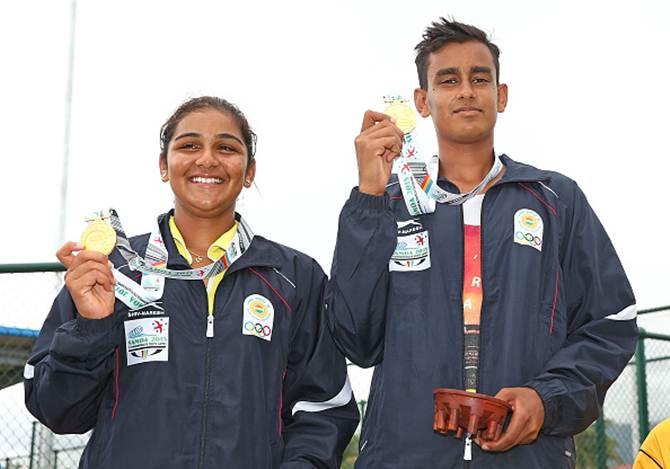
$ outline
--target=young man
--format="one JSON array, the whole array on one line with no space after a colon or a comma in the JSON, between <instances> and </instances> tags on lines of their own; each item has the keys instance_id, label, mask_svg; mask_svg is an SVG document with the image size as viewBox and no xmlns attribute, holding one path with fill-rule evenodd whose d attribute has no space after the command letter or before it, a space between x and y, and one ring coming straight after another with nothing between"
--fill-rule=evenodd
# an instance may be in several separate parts
<instances>
[{"instance_id":1,"label":"young man","mask_svg":"<svg viewBox=\"0 0 670 469\"><path fill-rule=\"evenodd\" d=\"M574 434L583 431L597 418L607 390L632 356L637 338L635 298L609 238L576 183L561 174L540 170L502 155L498 164L494 151L494 130L497 114L505 110L508 86L499 82L498 48L476 27L442 19L431 25L416 48L420 87L414 92L415 105L422 117L432 117L438 142L439 160L438 187L453 194L475 192L459 201L435 204L433 211L411 216L395 175L390 179L392 163L402 147L403 134L386 115L367 111L356 145L360 181L342 210L327 302L330 325L336 342L350 359L361 367L376 366L361 438L358 468L562 468L575 466ZM464 451L469 442L433 432L433 389L444 387L477 391L509 402L515 410L501 438L495 441L481 441Z\"/></svg>"}]
</instances>

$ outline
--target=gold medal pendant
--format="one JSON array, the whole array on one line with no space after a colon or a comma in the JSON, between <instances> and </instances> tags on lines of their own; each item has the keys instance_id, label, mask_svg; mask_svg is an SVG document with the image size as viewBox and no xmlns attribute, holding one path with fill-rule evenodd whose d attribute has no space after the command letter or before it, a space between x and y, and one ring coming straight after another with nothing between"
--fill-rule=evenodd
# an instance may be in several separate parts
<instances>
[{"instance_id":1,"label":"gold medal pendant","mask_svg":"<svg viewBox=\"0 0 670 469\"><path fill-rule=\"evenodd\" d=\"M407 100L398 97L392 100L387 100L387 102L391 101L389 106L384 111L384 113L396 119L395 125L405 134L408 134L415 129L417 120L415 111L407 104Z\"/></svg>"},{"instance_id":2,"label":"gold medal pendant","mask_svg":"<svg viewBox=\"0 0 670 469\"><path fill-rule=\"evenodd\" d=\"M85 250L93 250L108 255L112 252L116 244L116 233L113 227L99 218L97 218L90 222L82 234L80 240L81 244L83 244Z\"/></svg>"}]
</instances>

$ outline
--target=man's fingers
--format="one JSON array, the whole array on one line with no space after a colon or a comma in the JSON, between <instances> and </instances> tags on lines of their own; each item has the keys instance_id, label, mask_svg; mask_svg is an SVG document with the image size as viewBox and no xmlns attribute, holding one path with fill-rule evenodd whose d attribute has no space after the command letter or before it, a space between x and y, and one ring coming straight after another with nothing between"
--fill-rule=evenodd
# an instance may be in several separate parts
<instances>
[{"instance_id":1,"label":"man's fingers","mask_svg":"<svg viewBox=\"0 0 670 469\"><path fill-rule=\"evenodd\" d=\"M487 451L505 451L518 444L522 431L523 433L526 420L520 413L513 413L509 425L501 437L501 438L494 442L485 442L482 444L482 448Z\"/></svg>"},{"instance_id":2,"label":"man's fingers","mask_svg":"<svg viewBox=\"0 0 670 469\"><path fill-rule=\"evenodd\" d=\"M375 142L375 146L377 147L376 154L383 155L387 151L393 152L397 156L400 152L402 144L398 140L398 139L392 136L376 139Z\"/></svg>"},{"instance_id":3,"label":"man's fingers","mask_svg":"<svg viewBox=\"0 0 670 469\"><path fill-rule=\"evenodd\" d=\"M378 122L381 122L387 120L391 121L391 117L383 113L377 112L370 110L365 112L361 129L361 133L362 132L369 128L373 126Z\"/></svg>"},{"instance_id":4,"label":"man's fingers","mask_svg":"<svg viewBox=\"0 0 670 469\"><path fill-rule=\"evenodd\" d=\"M512 388L502 388L494 397L498 399L502 400L511 404L516 395Z\"/></svg>"},{"instance_id":5,"label":"man's fingers","mask_svg":"<svg viewBox=\"0 0 670 469\"><path fill-rule=\"evenodd\" d=\"M382 157L386 163L392 163L394 159L398 157L400 153L399 149L394 148L390 148L392 149L385 149L384 153L383 153Z\"/></svg>"},{"instance_id":6,"label":"man's fingers","mask_svg":"<svg viewBox=\"0 0 670 469\"><path fill-rule=\"evenodd\" d=\"M377 121L376 124L367 128L361 132L361 136L364 136L368 138L375 138L384 135L395 135L402 141L404 137L404 133L391 121L387 119L381 121Z\"/></svg>"}]
</instances>

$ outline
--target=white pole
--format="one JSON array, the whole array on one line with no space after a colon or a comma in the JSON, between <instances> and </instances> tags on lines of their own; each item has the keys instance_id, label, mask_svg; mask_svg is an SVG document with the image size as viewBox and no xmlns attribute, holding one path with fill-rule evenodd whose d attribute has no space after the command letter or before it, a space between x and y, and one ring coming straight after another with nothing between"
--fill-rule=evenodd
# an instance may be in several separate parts
<instances>
[{"instance_id":1,"label":"white pole","mask_svg":"<svg viewBox=\"0 0 670 469\"><path fill-rule=\"evenodd\" d=\"M68 180L69 166L69 155L71 124L71 113L74 65L75 41L76 19L76 0L71 0L70 38L69 49L69 65L66 89L65 112L64 147L62 172L61 183L61 203L59 217L59 244L62 244L65 240L66 217L67 205Z\"/></svg>"}]
</instances>

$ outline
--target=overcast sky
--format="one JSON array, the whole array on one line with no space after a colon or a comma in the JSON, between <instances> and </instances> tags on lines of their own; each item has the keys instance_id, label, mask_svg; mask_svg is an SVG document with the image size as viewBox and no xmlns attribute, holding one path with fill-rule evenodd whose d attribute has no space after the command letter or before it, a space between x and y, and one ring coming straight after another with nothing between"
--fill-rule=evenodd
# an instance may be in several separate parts
<instances>
[{"instance_id":1,"label":"overcast sky","mask_svg":"<svg viewBox=\"0 0 670 469\"><path fill-rule=\"evenodd\" d=\"M357 177L353 144L366 108L382 109L381 95L393 93L410 96L417 83L412 51L427 23L445 14L486 29L501 49L501 80L509 85L509 103L496 128L496 150L538 167L561 171L579 182L612 238L643 308L670 304L667 191L670 162L667 142L670 101L668 46L670 42L668 2L566 1L561 2L329 1L304 2L146 1L79 1L77 5L71 133L66 212L60 212L70 14L70 0L3 1L0 17L0 140L2 144L0 262L55 261L54 252L61 243L58 219L66 217L66 239L79 239L84 215L97 208L116 207L129 233L138 234L150 230L158 214L172 207L172 195L158 173L158 132L162 123L182 100L204 94L223 96L239 105L259 135L257 187L246 193L238 207L257 233L311 254L329 271L339 211ZM0 312L0 324L39 328L53 296L51 276L0 278L0 293L8 300ZM419 123L422 146L435 148L431 123ZM670 327L653 318L646 319L653 329L670 334ZM30 281L34 288L28 299L17 296Z\"/></svg>"}]
</instances>

